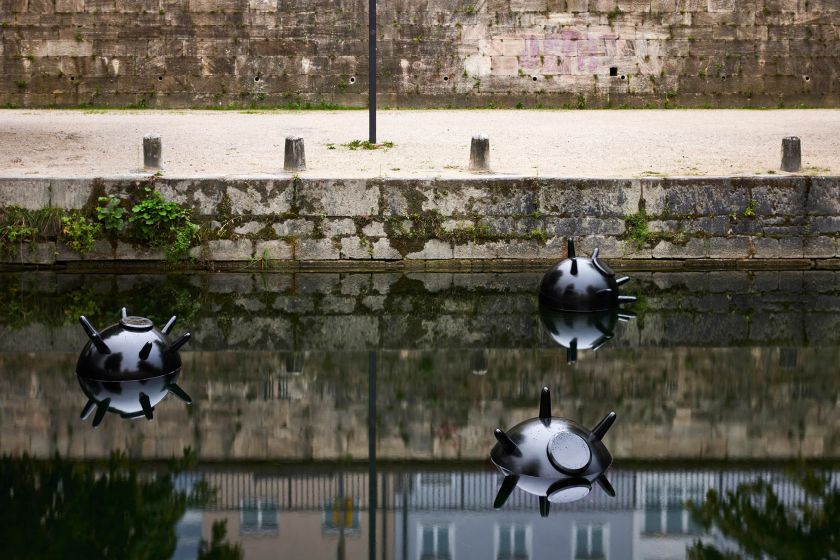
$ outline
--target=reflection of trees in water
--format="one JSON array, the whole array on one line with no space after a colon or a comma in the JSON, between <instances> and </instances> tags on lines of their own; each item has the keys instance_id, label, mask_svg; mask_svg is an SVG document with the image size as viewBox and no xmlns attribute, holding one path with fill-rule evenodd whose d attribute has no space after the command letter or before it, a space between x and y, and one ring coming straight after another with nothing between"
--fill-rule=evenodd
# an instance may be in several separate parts
<instances>
[{"instance_id":1,"label":"reflection of trees in water","mask_svg":"<svg viewBox=\"0 0 840 560\"><path fill-rule=\"evenodd\" d=\"M175 550L177 541L175 527L188 506L206 505L213 497L206 485L200 483L188 494L175 489L171 474L153 477L140 477L124 456L115 453L104 466L82 463L71 463L57 456L49 460L0 457L0 540L3 544L4 558L89 558L158 559L171 557ZM240 546L224 543L226 528L223 523L213 525L211 542L202 541L198 552L201 559L233 559L242 557ZM174 473L180 468L181 462L173 464Z\"/></svg>"},{"instance_id":2,"label":"reflection of trees in water","mask_svg":"<svg viewBox=\"0 0 840 560\"><path fill-rule=\"evenodd\" d=\"M698 541L688 549L688 557L693 560L727 560L745 557L781 559L786 560L840 558L840 488L832 487L829 477L807 469L807 471L793 473L790 480L803 490L803 500L794 504L786 504L780 499L771 483L763 480L743 484L721 496L716 490L710 490L703 504L689 503L689 509L694 519L708 530L715 526L724 537L739 545L740 552L723 551Z\"/></svg>"},{"instance_id":3,"label":"reflection of trees in water","mask_svg":"<svg viewBox=\"0 0 840 560\"><path fill-rule=\"evenodd\" d=\"M197 560L242 560L243 554L240 545L232 545L225 542L227 527L227 520L220 520L213 523L211 531L211 539L209 543L202 538L200 542Z\"/></svg>"}]
</instances>

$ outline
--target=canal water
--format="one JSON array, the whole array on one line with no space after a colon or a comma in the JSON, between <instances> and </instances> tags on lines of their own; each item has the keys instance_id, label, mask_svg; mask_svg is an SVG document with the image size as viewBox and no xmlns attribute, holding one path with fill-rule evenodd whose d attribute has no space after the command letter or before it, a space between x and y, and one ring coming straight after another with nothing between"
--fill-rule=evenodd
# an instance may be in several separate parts
<instances>
[{"instance_id":1,"label":"canal water","mask_svg":"<svg viewBox=\"0 0 840 560\"><path fill-rule=\"evenodd\" d=\"M620 315L562 316L539 310L536 294L540 273L275 273L256 271L226 274L78 274L46 272L0 274L0 534L4 558L193 558L514 559L722 558L726 557L827 558L840 555L840 271L637 272L623 290L640 298ZM172 335L191 331L178 384L193 398L190 406L170 395L155 407L153 420L126 420L109 412L97 429L79 416L86 399L75 376L76 359L87 339L77 320L83 313L100 329L117 322L122 306L161 325L174 313L179 318ZM597 484L577 502L553 503L542 516L538 498L518 487L498 510L493 505L503 477L489 461L495 431L537 416L541 388L551 390L553 413L592 428L608 411L618 418L603 440L615 460L606 474L616 494L612 498Z\"/></svg>"}]
</instances>

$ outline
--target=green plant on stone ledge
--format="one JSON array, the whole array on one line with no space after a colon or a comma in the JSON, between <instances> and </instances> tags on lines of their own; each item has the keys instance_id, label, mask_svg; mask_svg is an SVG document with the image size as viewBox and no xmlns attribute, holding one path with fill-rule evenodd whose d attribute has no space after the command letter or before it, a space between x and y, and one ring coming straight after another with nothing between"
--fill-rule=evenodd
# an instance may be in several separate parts
<instances>
[{"instance_id":1,"label":"green plant on stone ledge","mask_svg":"<svg viewBox=\"0 0 840 560\"><path fill-rule=\"evenodd\" d=\"M91 249L93 245L95 236L100 231L100 225L90 221L83 215L79 213L71 213L61 218L62 228L62 234L66 245L71 249L79 253L85 253Z\"/></svg>"},{"instance_id":2,"label":"green plant on stone ledge","mask_svg":"<svg viewBox=\"0 0 840 560\"><path fill-rule=\"evenodd\" d=\"M626 233L629 240L636 249L640 249L648 242L650 235L648 224L648 218L643 207L636 213L625 216Z\"/></svg>"},{"instance_id":3,"label":"green plant on stone ledge","mask_svg":"<svg viewBox=\"0 0 840 560\"><path fill-rule=\"evenodd\" d=\"M755 200L751 198L749 201L748 205L745 209L743 214L745 218L753 218L756 216L755 207Z\"/></svg>"},{"instance_id":4,"label":"green plant on stone ledge","mask_svg":"<svg viewBox=\"0 0 840 560\"><path fill-rule=\"evenodd\" d=\"M2 246L5 252L11 252L16 245L27 242L30 243L34 242L37 233L37 229L28 225L14 224L0 226L0 246Z\"/></svg>"},{"instance_id":5,"label":"green plant on stone ledge","mask_svg":"<svg viewBox=\"0 0 840 560\"><path fill-rule=\"evenodd\" d=\"M145 187L146 197L132 208L132 214L129 220L133 226L133 234L135 239L142 244L152 247L164 247L167 259L176 260L185 253L191 246L199 229L198 225L191 222L189 210L180 207L177 203L165 200L158 192L149 187Z\"/></svg>"},{"instance_id":6,"label":"green plant on stone ledge","mask_svg":"<svg viewBox=\"0 0 840 560\"><path fill-rule=\"evenodd\" d=\"M60 233L62 210L53 208L46 208L38 210L31 210L15 206L8 206L0 209L0 249L5 253L12 253L22 244L26 243L33 244L40 239L47 239Z\"/></svg>"},{"instance_id":7,"label":"green plant on stone ledge","mask_svg":"<svg viewBox=\"0 0 840 560\"><path fill-rule=\"evenodd\" d=\"M173 242L165 247L165 253L168 260L177 260L189 250L199 230L199 226L187 220L184 225L176 230Z\"/></svg>"},{"instance_id":8,"label":"green plant on stone ledge","mask_svg":"<svg viewBox=\"0 0 840 560\"><path fill-rule=\"evenodd\" d=\"M101 204L96 209L96 218L102 225L106 231L115 235L119 234L124 229L125 221L126 209L120 206L121 202L118 197L111 195L107 197L99 197L97 201Z\"/></svg>"}]
</instances>

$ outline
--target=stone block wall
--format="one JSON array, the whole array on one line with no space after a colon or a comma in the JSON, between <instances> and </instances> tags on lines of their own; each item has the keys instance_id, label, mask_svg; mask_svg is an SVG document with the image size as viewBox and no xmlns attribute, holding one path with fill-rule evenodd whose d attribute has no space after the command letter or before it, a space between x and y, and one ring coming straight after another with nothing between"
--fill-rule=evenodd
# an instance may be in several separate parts
<instances>
[{"instance_id":1,"label":"stone block wall","mask_svg":"<svg viewBox=\"0 0 840 560\"><path fill-rule=\"evenodd\" d=\"M150 185L164 197L189 209L202 230L189 255L197 266L230 261L281 267L342 264L413 267L458 266L462 263L508 264L556 260L565 254L565 239L574 237L583 253L599 247L604 258L652 261L691 261L698 266L719 267L725 262L783 262L789 258L834 267L840 254L840 177L789 177L594 179L477 178L444 180L363 179L353 180L285 178L182 179L154 177L118 179L0 179L0 211L11 206L82 211L92 216L98 196L111 195L136 201ZM130 245L129 238L98 239L91 250L82 254L69 250L60 234L36 242L4 247L3 262L47 264L103 260L163 260L163 251Z\"/></svg>"},{"instance_id":2,"label":"stone block wall","mask_svg":"<svg viewBox=\"0 0 840 560\"><path fill-rule=\"evenodd\" d=\"M378 3L379 103L385 106L526 106L530 107L659 106L788 106L795 105L838 106L840 99L840 26L840 4L832 0L455 0L406 0ZM357 0L0 0L0 104L28 107L96 105L151 107L234 106L365 106L367 91L367 1Z\"/></svg>"}]
</instances>

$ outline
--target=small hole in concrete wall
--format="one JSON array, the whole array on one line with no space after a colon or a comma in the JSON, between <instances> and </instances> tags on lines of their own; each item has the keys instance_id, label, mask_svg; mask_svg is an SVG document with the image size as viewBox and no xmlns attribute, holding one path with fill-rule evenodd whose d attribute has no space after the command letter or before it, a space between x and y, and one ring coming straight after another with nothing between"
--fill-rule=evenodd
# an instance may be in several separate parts
<instances>
[{"instance_id":1,"label":"small hole in concrete wall","mask_svg":"<svg viewBox=\"0 0 840 560\"><path fill-rule=\"evenodd\" d=\"M70 81L75 81L75 76L71 76L69 77Z\"/></svg>"},{"instance_id":2,"label":"small hole in concrete wall","mask_svg":"<svg viewBox=\"0 0 840 560\"><path fill-rule=\"evenodd\" d=\"M259 82L261 79L262 78L258 75L254 77L254 81L257 82Z\"/></svg>"},{"instance_id":3,"label":"small hole in concrete wall","mask_svg":"<svg viewBox=\"0 0 840 560\"><path fill-rule=\"evenodd\" d=\"M609 75L612 76L616 76L618 75L618 71L617 67L610 67L609 71Z\"/></svg>"},{"instance_id":4,"label":"small hole in concrete wall","mask_svg":"<svg viewBox=\"0 0 840 560\"><path fill-rule=\"evenodd\" d=\"M349 78L349 83L351 84L355 84L356 80L355 76L353 76Z\"/></svg>"},{"instance_id":5,"label":"small hole in concrete wall","mask_svg":"<svg viewBox=\"0 0 840 560\"><path fill-rule=\"evenodd\" d=\"M163 76L158 76L158 80L161 81L163 80Z\"/></svg>"},{"instance_id":6,"label":"small hole in concrete wall","mask_svg":"<svg viewBox=\"0 0 840 560\"><path fill-rule=\"evenodd\" d=\"M534 81L538 81L538 77L536 76L532 76L532 80Z\"/></svg>"},{"instance_id":7,"label":"small hole in concrete wall","mask_svg":"<svg viewBox=\"0 0 840 560\"><path fill-rule=\"evenodd\" d=\"M621 75L620 78L622 80L626 80L626 76L625 75Z\"/></svg>"},{"instance_id":8,"label":"small hole in concrete wall","mask_svg":"<svg viewBox=\"0 0 840 560\"><path fill-rule=\"evenodd\" d=\"M443 81L446 82L450 79L449 78L448 76L443 76Z\"/></svg>"},{"instance_id":9,"label":"small hole in concrete wall","mask_svg":"<svg viewBox=\"0 0 840 560\"><path fill-rule=\"evenodd\" d=\"M721 79L724 80L728 79L727 78L727 76L725 75L721 75Z\"/></svg>"},{"instance_id":10,"label":"small hole in concrete wall","mask_svg":"<svg viewBox=\"0 0 840 560\"><path fill-rule=\"evenodd\" d=\"M807 82L811 81L809 80L811 79L809 75L805 75L804 78L805 81Z\"/></svg>"}]
</instances>

